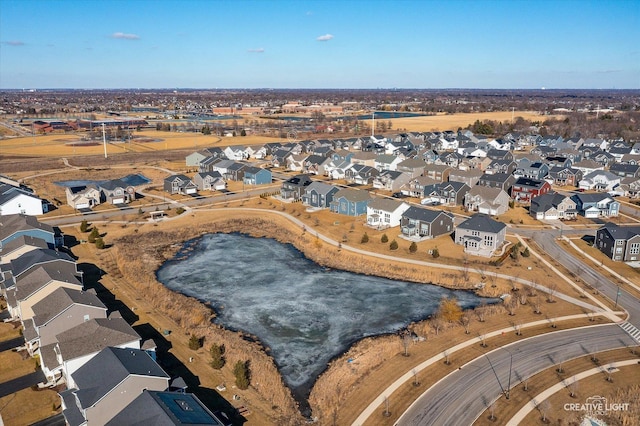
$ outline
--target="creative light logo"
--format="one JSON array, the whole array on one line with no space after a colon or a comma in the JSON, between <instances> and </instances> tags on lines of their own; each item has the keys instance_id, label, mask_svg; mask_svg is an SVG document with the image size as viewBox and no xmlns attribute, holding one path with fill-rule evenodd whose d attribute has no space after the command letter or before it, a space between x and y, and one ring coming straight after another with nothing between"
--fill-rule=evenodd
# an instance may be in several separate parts
<instances>
[{"instance_id":1,"label":"creative light logo","mask_svg":"<svg viewBox=\"0 0 640 426\"><path fill-rule=\"evenodd\" d=\"M584 403L566 403L563 407L565 411L575 411L584 412L594 416L603 415L608 412L617 411L628 411L630 404L628 403L609 403L605 397L596 395L587 398Z\"/></svg>"}]
</instances>

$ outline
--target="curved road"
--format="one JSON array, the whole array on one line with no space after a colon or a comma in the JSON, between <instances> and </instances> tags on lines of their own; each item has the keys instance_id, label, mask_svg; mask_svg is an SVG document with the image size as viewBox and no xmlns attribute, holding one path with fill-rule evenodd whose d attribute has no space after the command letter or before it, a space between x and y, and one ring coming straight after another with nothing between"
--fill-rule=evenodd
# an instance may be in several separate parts
<instances>
[{"instance_id":1,"label":"curved road","mask_svg":"<svg viewBox=\"0 0 640 426\"><path fill-rule=\"evenodd\" d=\"M509 384L513 387L537 372L570 359L608 348L621 347L637 344L619 326L611 324L583 329L574 329L546 334L497 349L467 364L446 377L420 396L399 420L397 425L471 425L484 410L502 393L506 390ZM508 377L512 360L511 378Z\"/></svg>"}]
</instances>

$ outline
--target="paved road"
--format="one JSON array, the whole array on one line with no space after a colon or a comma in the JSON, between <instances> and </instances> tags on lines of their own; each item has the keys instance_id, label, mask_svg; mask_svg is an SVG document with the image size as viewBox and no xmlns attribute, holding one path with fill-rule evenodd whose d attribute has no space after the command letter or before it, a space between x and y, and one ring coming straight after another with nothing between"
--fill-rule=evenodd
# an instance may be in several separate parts
<instances>
[{"instance_id":1,"label":"paved road","mask_svg":"<svg viewBox=\"0 0 640 426\"><path fill-rule=\"evenodd\" d=\"M510 365L512 355L511 387L518 385L522 380L541 370L554 366L563 361L593 352L634 345L634 341L617 325L606 325L579 330L575 329L542 335L506 346L479 358L453 373L424 393L398 421L397 425L471 425L480 414L489 406L491 402L508 388Z\"/></svg>"},{"instance_id":2,"label":"paved road","mask_svg":"<svg viewBox=\"0 0 640 426\"><path fill-rule=\"evenodd\" d=\"M9 381L0 384L0 398L9 395L37 384L41 382L47 382L43 371L39 369L34 372Z\"/></svg>"}]
</instances>

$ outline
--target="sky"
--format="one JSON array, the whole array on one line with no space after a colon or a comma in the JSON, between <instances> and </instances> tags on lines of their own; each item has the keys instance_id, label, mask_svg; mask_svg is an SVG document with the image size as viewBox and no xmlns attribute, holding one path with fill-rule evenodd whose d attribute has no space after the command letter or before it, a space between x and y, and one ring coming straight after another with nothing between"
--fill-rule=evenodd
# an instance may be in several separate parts
<instances>
[{"instance_id":1,"label":"sky","mask_svg":"<svg viewBox=\"0 0 640 426\"><path fill-rule=\"evenodd\" d=\"M89 88L349 88L610 89L640 89L640 0L367 0L318 1L231 0L0 0L0 89Z\"/></svg>"}]
</instances>

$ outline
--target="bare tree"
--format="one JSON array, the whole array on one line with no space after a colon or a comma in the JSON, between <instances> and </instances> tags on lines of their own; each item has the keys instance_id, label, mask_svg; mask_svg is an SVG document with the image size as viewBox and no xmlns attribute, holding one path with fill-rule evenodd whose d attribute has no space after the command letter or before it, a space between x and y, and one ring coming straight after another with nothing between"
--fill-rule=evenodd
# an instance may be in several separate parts
<instances>
[{"instance_id":1,"label":"bare tree","mask_svg":"<svg viewBox=\"0 0 640 426\"><path fill-rule=\"evenodd\" d=\"M555 301L555 295L557 292L557 283L553 281L548 285L549 292L547 294L547 302L550 303L554 303Z\"/></svg>"},{"instance_id":2,"label":"bare tree","mask_svg":"<svg viewBox=\"0 0 640 426\"><path fill-rule=\"evenodd\" d=\"M490 417L489 415L489 420L494 421L496 420L496 418L495 414L497 409L498 401L499 400L495 400L489 407Z\"/></svg>"},{"instance_id":3,"label":"bare tree","mask_svg":"<svg viewBox=\"0 0 640 426\"><path fill-rule=\"evenodd\" d=\"M541 314L541 299L539 295L537 295L534 300L533 302L534 312L536 314Z\"/></svg>"},{"instance_id":4,"label":"bare tree","mask_svg":"<svg viewBox=\"0 0 640 426\"><path fill-rule=\"evenodd\" d=\"M505 306L510 316L514 316L516 314L516 310L518 306L518 301L516 297L512 296L506 301Z\"/></svg>"},{"instance_id":5,"label":"bare tree","mask_svg":"<svg viewBox=\"0 0 640 426\"><path fill-rule=\"evenodd\" d=\"M606 378L607 382L613 382L612 374L616 369L614 364L612 362L606 369Z\"/></svg>"},{"instance_id":6,"label":"bare tree","mask_svg":"<svg viewBox=\"0 0 640 426\"><path fill-rule=\"evenodd\" d=\"M525 378L522 383L523 383L523 389L524 391L528 391L529 389L529 378Z\"/></svg>"},{"instance_id":7,"label":"bare tree","mask_svg":"<svg viewBox=\"0 0 640 426\"><path fill-rule=\"evenodd\" d=\"M556 370L559 374L563 374L564 372L563 363L558 361Z\"/></svg>"},{"instance_id":8,"label":"bare tree","mask_svg":"<svg viewBox=\"0 0 640 426\"><path fill-rule=\"evenodd\" d=\"M548 420L547 417L551 409L551 405L550 400L546 399L545 400L541 402L538 406L538 408L542 416L542 420L545 424Z\"/></svg>"},{"instance_id":9,"label":"bare tree","mask_svg":"<svg viewBox=\"0 0 640 426\"><path fill-rule=\"evenodd\" d=\"M519 304L522 305L526 305L528 300L527 296L525 292L521 292L518 297Z\"/></svg>"},{"instance_id":10,"label":"bare tree","mask_svg":"<svg viewBox=\"0 0 640 426\"><path fill-rule=\"evenodd\" d=\"M461 323L464 328L465 332L465 334L470 334L470 330L469 330L473 317L470 310L466 310L460 320Z\"/></svg>"},{"instance_id":11,"label":"bare tree","mask_svg":"<svg viewBox=\"0 0 640 426\"><path fill-rule=\"evenodd\" d=\"M389 409L389 400L387 396L384 397L385 409L383 413L384 417L388 417L392 414L391 413Z\"/></svg>"},{"instance_id":12,"label":"bare tree","mask_svg":"<svg viewBox=\"0 0 640 426\"><path fill-rule=\"evenodd\" d=\"M412 340L409 332L406 332L402 337L402 342L404 350L403 356L407 357L409 356L409 352L408 350Z\"/></svg>"},{"instance_id":13,"label":"bare tree","mask_svg":"<svg viewBox=\"0 0 640 426\"><path fill-rule=\"evenodd\" d=\"M570 397L574 398L576 397L579 386L579 384L578 380L574 377L572 381L569 385Z\"/></svg>"},{"instance_id":14,"label":"bare tree","mask_svg":"<svg viewBox=\"0 0 640 426\"><path fill-rule=\"evenodd\" d=\"M445 359L444 363L447 365L449 365L451 364L450 359L450 352L447 350L446 349L443 353L443 355Z\"/></svg>"},{"instance_id":15,"label":"bare tree","mask_svg":"<svg viewBox=\"0 0 640 426\"><path fill-rule=\"evenodd\" d=\"M485 304L481 304L481 305L474 309L475 312L478 318L478 321L481 322L485 322L486 315L486 311L487 309Z\"/></svg>"},{"instance_id":16,"label":"bare tree","mask_svg":"<svg viewBox=\"0 0 640 426\"><path fill-rule=\"evenodd\" d=\"M482 263L477 266L476 271L480 274L481 280L481 281L485 281L487 277L487 269L486 264Z\"/></svg>"},{"instance_id":17,"label":"bare tree","mask_svg":"<svg viewBox=\"0 0 640 426\"><path fill-rule=\"evenodd\" d=\"M479 338L481 342L481 346L485 348L487 347L486 339L486 335L485 334L481 334L480 336L479 334Z\"/></svg>"},{"instance_id":18,"label":"bare tree","mask_svg":"<svg viewBox=\"0 0 640 426\"><path fill-rule=\"evenodd\" d=\"M436 335L437 336L442 328L445 324L445 322L442 317L438 316L440 315L436 315L431 319L430 324L431 322L431 327L433 328Z\"/></svg>"},{"instance_id":19,"label":"bare tree","mask_svg":"<svg viewBox=\"0 0 640 426\"><path fill-rule=\"evenodd\" d=\"M522 334L522 323L520 322L516 322L518 323L515 323L514 327L516 334L516 335L521 336Z\"/></svg>"}]
</instances>

